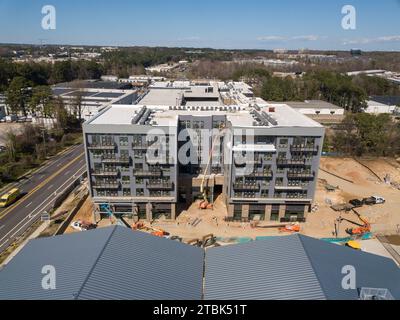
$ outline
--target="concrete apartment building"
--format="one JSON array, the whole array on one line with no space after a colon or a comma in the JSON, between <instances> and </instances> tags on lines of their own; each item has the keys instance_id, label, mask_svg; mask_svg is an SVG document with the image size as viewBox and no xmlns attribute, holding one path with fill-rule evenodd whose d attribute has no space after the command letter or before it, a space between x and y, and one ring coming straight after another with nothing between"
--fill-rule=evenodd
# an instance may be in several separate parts
<instances>
[{"instance_id":1,"label":"concrete apartment building","mask_svg":"<svg viewBox=\"0 0 400 320\"><path fill-rule=\"evenodd\" d=\"M249 87L241 83L202 82L156 83L138 105L114 105L106 108L83 125L90 189L94 202L101 208L106 203L115 214L132 215L139 219L149 220L163 216L173 220L181 211L202 195L202 188L211 202L221 196L228 210L226 219L233 221L263 220L268 221L303 221L310 209L316 188L318 170L324 135L324 127L284 104L269 104L249 93Z\"/></svg>"}]
</instances>

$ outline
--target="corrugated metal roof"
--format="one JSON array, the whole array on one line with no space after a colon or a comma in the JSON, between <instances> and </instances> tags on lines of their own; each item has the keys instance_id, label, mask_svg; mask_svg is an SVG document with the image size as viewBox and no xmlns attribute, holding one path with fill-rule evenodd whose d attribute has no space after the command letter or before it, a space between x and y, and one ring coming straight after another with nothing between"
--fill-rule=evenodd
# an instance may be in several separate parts
<instances>
[{"instance_id":1,"label":"corrugated metal roof","mask_svg":"<svg viewBox=\"0 0 400 320\"><path fill-rule=\"evenodd\" d=\"M0 299L38 299L42 300L47 299L145 299L149 300L188 299L201 299L202 292L203 260L204 253L202 249L182 244L178 242L159 238L122 227L117 226L97 230L30 241L26 247L0 272ZM44 290L41 285L44 276L41 272L43 265L53 265L56 270L56 290Z\"/></svg>"},{"instance_id":2,"label":"corrugated metal roof","mask_svg":"<svg viewBox=\"0 0 400 320\"><path fill-rule=\"evenodd\" d=\"M105 299L110 300L114 299L139 300L200 300L202 293L203 271L203 261L204 251L199 248L190 246L174 241L159 238L140 232L134 232L126 228L117 228L114 233L79 295L78 299Z\"/></svg>"},{"instance_id":3,"label":"corrugated metal roof","mask_svg":"<svg viewBox=\"0 0 400 320\"><path fill-rule=\"evenodd\" d=\"M110 236L113 230L111 227L90 232L79 233L49 238L41 238L29 242L26 247L13 258L0 272L0 300L5 299L11 300L15 299L42 300L48 299L67 300L74 299L79 290ZM55 267L56 271L56 290L44 290L41 285L43 276L42 269L46 265L51 265Z\"/></svg>"},{"instance_id":4,"label":"corrugated metal roof","mask_svg":"<svg viewBox=\"0 0 400 320\"><path fill-rule=\"evenodd\" d=\"M396 299L400 299L400 273L399 269L393 260L383 257L359 251L329 243L308 237L297 235L301 241L325 294L328 299L337 300L358 299L359 295L359 290L364 287L389 289L391 293ZM343 266L353 266L356 271L356 290L344 290L342 287L342 281L345 276L342 272Z\"/></svg>"},{"instance_id":5,"label":"corrugated metal roof","mask_svg":"<svg viewBox=\"0 0 400 320\"><path fill-rule=\"evenodd\" d=\"M205 263L205 299L240 300L297 300L306 299L313 300L326 298L301 243L300 239L296 236L288 237L273 237L263 240L237 245L214 248L206 250Z\"/></svg>"},{"instance_id":6,"label":"corrugated metal roof","mask_svg":"<svg viewBox=\"0 0 400 320\"><path fill-rule=\"evenodd\" d=\"M273 237L244 244L207 249L205 253L203 249L156 237L140 232L134 232L126 228L116 226L103 229L55 237L32 240L0 273L0 299L104 299L161 300L216 299L221 300L232 299L236 300L247 299L265 300L292 299L358 299L358 290L364 287L387 288L396 299L400 299L400 271L392 260L320 241L300 235L281 237ZM46 291L40 286L43 276L41 272L43 265L53 265L56 269L56 290ZM344 275L340 272L345 265L353 265L356 269L357 290L343 290L341 285Z\"/></svg>"}]
</instances>

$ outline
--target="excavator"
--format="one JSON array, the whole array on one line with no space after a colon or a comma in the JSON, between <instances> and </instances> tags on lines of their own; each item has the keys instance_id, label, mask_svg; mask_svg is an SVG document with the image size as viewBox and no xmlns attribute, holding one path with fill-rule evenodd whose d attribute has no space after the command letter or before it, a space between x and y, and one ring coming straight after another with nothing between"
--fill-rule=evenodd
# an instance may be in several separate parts
<instances>
[{"instance_id":1,"label":"excavator","mask_svg":"<svg viewBox=\"0 0 400 320\"><path fill-rule=\"evenodd\" d=\"M279 232L283 232L296 233L300 232L301 229L300 224L296 223L291 225L287 225L284 227L278 228Z\"/></svg>"},{"instance_id":2,"label":"excavator","mask_svg":"<svg viewBox=\"0 0 400 320\"><path fill-rule=\"evenodd\" d=\"M207 165L204 171L201 184L200 187L200 191L202 199L202 200L199 204L199 208L203 210L209 209L213 209L213 204L209 203L208 196L208 192L205 187L206 176L210 166L211 165L212 157L214 153L214 149L216 145L217 140L220 138L225 128L225 124L221 124L219 127L219 132L215 137L212 144L212 147L210 151L208 160Z\"/></svg>"},{"instance_id":3,"label":"excavator","mask_svg":"<svg viewBox=\"0 0 400 320\"><path fill-rule=\"evenodd\" d=\"M136 222L132 227L133 230L137 230L149 233L154 236L163 238L161 237L169 236L169 233L161 229L158 229L151 227L146 226L143 222Z\"/></svg>"},{"instance_id":4,"label":"excavator","mask_svg":"<svg viewBox=\"0 0 400 320\"><path fill-rule=\"evenodd\" d=\"M365 235L363 234L371 232L371 226L368 220L360 215L358 212L353 209L353 211L357 216L362 223L362 224L355 222L351 220L340 217L339 222L346 221L358 226L357 228L350 228L346 229L346 232L351 236L356 236L354 235L360 236Z\"/></svg>"}]
</instances>

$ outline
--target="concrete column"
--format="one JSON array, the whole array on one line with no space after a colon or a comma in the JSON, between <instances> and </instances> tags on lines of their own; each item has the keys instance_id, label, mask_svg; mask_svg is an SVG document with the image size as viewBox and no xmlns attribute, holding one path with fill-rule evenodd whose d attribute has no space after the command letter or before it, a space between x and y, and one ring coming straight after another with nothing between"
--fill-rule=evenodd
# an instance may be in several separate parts
<instances>
[{"instance_id":1,"label":"concrete column","mask_svg":"<svg viewBox=\"0 0 400 320\"><path fill-rule=\"evenodd\" d=\"M146 220L150 222L150 220L151 222L153 217L152 214L152 205L151 203L147 203L146 206Z\"/></svg>"},{"instance_id":2,"label":"concrete column","mask_svg":"<svg viewBox=\"0 0 400 320\"><path fill-rule=\"evenodd\" d=\"M172 203L171 206L171 220L176 220L176 203Z\"/></svg>"},{"instance_id":3,"label":"concrete column","mask_svg":"<svg viewBox=\"0 0 400 320\"><path fill-rule=\"evenodd\" d=\"M248 204L246 205L242 205L242 218L245 219L247 218L248 220L249 216L249 206Z\"/></svg>"},{"instance_id":4,"label":"concrete column","mask_svg":"<svg viewBox=\"0 0 400 320\"><path fill-rule=\"evenodd\" d=\"M234 214L234 206L233 204L229 204L228 207L228 218L233 218Z\"/></svg>"},{"instance_id":5,"label":"concrete column","mask_svg":"<svg viewBox=\"0 0 400 320\"><path fill-rule=\"evenodd\" d=\"M280 220L280 219L285 217L286 209L286 205L284 204L280 204L279 209L279 222Z\"/></svg>"},{"instance_id":6,"label":"concrete column","mask_svg":"<svg viewBox=\"0 0 400 320\"><path fill-rule=\"evenodd\" d=\"M311 204L308 204L304 206L304 218L307 219L308 217L309 212L311 209Z\"/></svg>"},{"instance_id":7,"label":"concrete column","mask_svg":"<svg viewBox=\"0 0 400 320\"><path fill-rule=\"evenodd\" d=\"M265 208L265 221L271 221L271 217L272 205L266 205Z\"/></svg>"}]
</instances>

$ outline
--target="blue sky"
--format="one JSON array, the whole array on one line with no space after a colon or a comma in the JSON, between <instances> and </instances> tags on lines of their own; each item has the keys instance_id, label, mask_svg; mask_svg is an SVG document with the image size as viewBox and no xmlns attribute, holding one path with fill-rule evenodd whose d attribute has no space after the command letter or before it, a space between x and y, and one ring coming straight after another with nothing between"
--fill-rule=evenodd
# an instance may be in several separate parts
<instances>
[{"instance_id":1,"label":"blue sky","mask_svg":"<svg viewBox=\"0 0 400 320\"><path fill-rule=\"evenodd\" d=\"M115 45L128 46L142 45L157 46L172 46L250 49L270 49L279 48L296 49L300 48L319 49L341 49L360 48L366 50L400 50L400 0L281 0L277 1L257 0L195 0L80 0L0 0L0 43L30 43L39 44L41 38L46 43L59 44ZM341 27L342 7L349 4L356 8L357 20L356 30L345 30ZM56 30L43 30L41 26L42 15L41 10L44 5L53 5L56 9Z\"/></svg>"}]
</instances>

